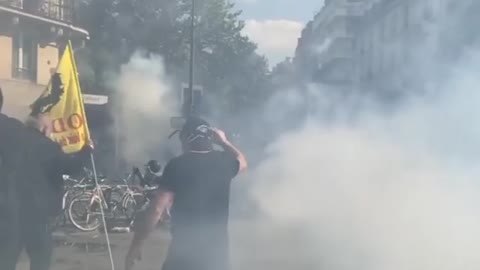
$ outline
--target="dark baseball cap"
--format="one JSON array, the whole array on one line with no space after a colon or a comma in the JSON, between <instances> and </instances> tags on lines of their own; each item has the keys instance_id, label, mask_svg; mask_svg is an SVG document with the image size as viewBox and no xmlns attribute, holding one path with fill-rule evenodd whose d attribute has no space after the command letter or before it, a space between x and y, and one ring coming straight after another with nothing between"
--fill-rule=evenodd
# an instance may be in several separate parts
<instances>
[{"instance_id":1,"label":"dark baseball cap","mask_svg":"<svg viewBox=\"0 0 480 270\"><path fill-rule=\"evenodd\" d=\"M205 120L199 117L194 116L190 116L187 118L183 118L183 122L182 120L180 124L177 123L174 131L170 134L169 138L173 137L176 133L180 133L183 137L184 134L190 134L196 132L199 127L204 126L208 128L210 128L210 124Z\"/></svg>"},{"instance_id":2,"label":"dark baseball cap","mask_svg":"<svg viewBox=\"0 0 480 270\"><path fill-rule=\"evenodd\" d=\"M186 134L195 132L200 126L203 126L210 127L210 124L206 121L198 117L196 117L192 116L192 117L187 118L185 123L181 131L181 133L186 133Z\"/></svg>"}]
</instances>

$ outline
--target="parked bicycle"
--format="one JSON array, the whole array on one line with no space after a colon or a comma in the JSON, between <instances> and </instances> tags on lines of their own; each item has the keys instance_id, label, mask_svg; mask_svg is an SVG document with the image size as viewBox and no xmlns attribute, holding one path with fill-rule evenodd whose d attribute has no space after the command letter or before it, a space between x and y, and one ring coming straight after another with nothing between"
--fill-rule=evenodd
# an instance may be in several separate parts
<instances>
[{"instance_id":1,"label":"parked bicycle","mask_svg":"<svg viewBox=\"0 0 480 270\"><path fill-rule=\"evenodd\" d=\"M63 226L64 228L67 224L68 219L68 206L73 198L79 194L83 193L87 190L94 188L95 184L92 171L84 167L83 172L83 176L78 180L74 178L70 175L63 175L64 187L64 193L62 199L62 211L56 220L55 225L57 227ZM104 182L106 178L102 177L98 177L100 182Z\"/></svg>"},{"instance_id":2,"label":"parked bicycle","mask_svg":"<svg viewBox=\"0 0 480 270\"><path fill-rule=\"evenodd\" d=\"M72 224L81 231L93 231L99 228L102 222L102 209L108 224L112 224L117 222L124 221L129 226L133 221L137 208L136 197L143 196L143 194L132 190L128 184L130 176L123 180L123 185L95 185L92 189L83 191L72 198L68 208L68 217Z\"/></svg>"},{"instance_id":3,"label":"parked bicycle","mask_svg":"<svg viewBox=\"0 0 480 270\"><path fill-rule=\"evenodd\" d=\"M91 171L85 169L85 177L78 181L65 175L66 189L63 200L64 218L64 226L68 219L73 226L82 231L93 231L98 229L102 224L102 209L105 216L106 222L109 228L122 222L124 226L132 226L135 219L138 213L144 211L148 206L155 193L160 175L161 167L157 161L151 160L145 166L143 173L138 168L134 167L130 173L118 184L114 183L110 184L103 184L105 179L103 177L101 183L97 186ZM168 224L170 219L169 208L162 217L160 224Z\"/></svg>"}]
</instances>

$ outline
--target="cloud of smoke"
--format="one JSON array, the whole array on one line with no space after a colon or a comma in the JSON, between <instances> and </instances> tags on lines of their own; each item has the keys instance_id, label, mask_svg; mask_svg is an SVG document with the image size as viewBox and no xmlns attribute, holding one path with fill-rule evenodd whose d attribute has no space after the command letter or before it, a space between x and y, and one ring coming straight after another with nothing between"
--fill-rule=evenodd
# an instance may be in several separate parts
<instances>
[{"instance_id":1,"label":"cloud of smoke","mask_svg":"<svg viewBox=\"0 0 480 270\"><path fill-rule=\"evenodd\" d=\"M436 65L439 61L422 62L421 68L431 68L422 74L424 84L432 84L435 91L413 98L392 113L385 113L380 106L371 107L355 98L344 101L339 107L337 100L328 94L328 89L316 89L315 98L305 98L302 104L318 101L319 113L331 112L332 117L319 119L315 112L298 127L282 135L268 146L266 152L267 159L250 175L255 181L252 190L252 195L266 215L271 218L272 225L280 227L288 224L302 230L303 243L309 250L310 269L349 269L382 270L386 269L435 270L475 269L480 264L480 217L477 207L480 203L480 183L477 178L479 174L480 125L480 94L476 89L480 83L477 70L480 63L480 50L465 51L463 47L457 47L465 53L454 65L442 70L440 79ZM288 252L273 245L277 258L289 257L290 261L295 260ZM465 26L453 27L448 32L463 31ZM438 45L429 41L424 48ZM290 250L295 253L299 247L293 245ZM446 31L440 23L437 31Z\"/></svg>"},{"instance_id":2,"label":"cloud of smoke","mask_svg":"<svg viewBox=\"0 0 480 270\"><path fill-rule=\"evenodd\" d=\"M310 122L300 130L284 136L272 145L269 151L271 157L256 172L255 178L260 181L255 189L254 194L264 211L279 223L293 223L300 226L309 233L321 265L330 269L463 269L473 267L479 263L475 249L479 247L480 221L475 206L478 202L478 183L474 183L477 170L473 167L456 165L422 147L403 141L394 135L380 132L378 128L387 126L380 122L375 124L375 128L369 128L363 125L355 127L349 126L322 127Z\"/></svg>"},{"instance_id":3,"label":"cloud of smoke","mask_svg":"<svg viewBox=\"0 0 480 270\"><path fill-rule=\"evenodd\" d=\"M178 99L175 99L172 85L170 80L166 74L162 58L158 56L151 56L147 57L138 52L133 55L128 63L123 65L114 86L115 91L113 96L116 106L114 114L118 124L116 133L120 136L120 147L122 156L129 164L144 164L148 158L162 159L158 155L158 151L167 145L168 135L170 131L169 118L177 112Z\"/></svg>"}]
</instances>

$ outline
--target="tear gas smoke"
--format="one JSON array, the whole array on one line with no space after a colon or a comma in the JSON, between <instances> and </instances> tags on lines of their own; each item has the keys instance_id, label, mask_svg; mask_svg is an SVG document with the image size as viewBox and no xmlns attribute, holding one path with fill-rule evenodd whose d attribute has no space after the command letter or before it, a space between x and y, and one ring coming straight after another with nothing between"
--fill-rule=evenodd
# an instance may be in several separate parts
<instances>
[{"instance_id":1,"label":"tear gas smoke","mask_svg":"<svg viewBox=\"0 0 480 270\"><path fill-rule=\"evenodd\" d=\"M160 149L165 151L167 145L168 135L170 131L169 118L177 112L178 100L174 98L174 94L171 82L166 75L162 57L154 56L147 57L138 52L133 55L128 63L122 66L120 73L114 85L115 92L113 97L116 105L114 114L118 124L116 133L120 136L120 146L122 157L129 163L138 165L143 164L150 158L161 159L162 157L158 155Z\"/></svg>"},{"instance_id":2,"label":"tear gas smoke","mask_svg":"<svg viewBox=\"0 0 480 270\"><path fill-rule=\"evenodd\" d=\"M417 79L432 90L414 97L392 111L369 99L363 91L347 97L335 94L326 86L308 87L306 92L290 90L287 95L277 96L266 107L264 117L273 124L262 128L262 135L290 130L279 135L271 142L265 152L266 158L246 176L251 182L251 195L268 219L245 225L233 225L232 254L236 269L418 270L443 270L476 269L480 263L480 215L477 207L480 203L479 161L480 141L480 93L476 89L479 84L480 50L471 50L452 65L447 61L443 61L432 47L462 43L458 35L475 26L454 23L454 19L462 16L441 16L441 21L426 28L431 34L422 44L415 44L409 50L415 61L410 65L416 67ZM168 118L177 107L171 97L171 90L159 58L146 58L137 53L122 70L115 88L123 139L122 143L124 157L131 162L143 162L153 145L161 144L164 137L158 131L168 130ZM288 118L293 114L309 113L306 120L298 122L299 117ZM240 185L237 180L233 189L234 196ZM258 266L253 268L251 264L241 267L247 260ZM248 242L255 242L255 247L248 248ZM319 52L323 50L324 44L317 48ZM288 120L298 121L293 125ZM458 51L465 51L460 45Z\"/></svg>"},{"instance_id":3,"label":"tear gas smoke","mask_svg":"<svg viewBox=\"0 0 480 270\"><path fill-rule=\"evenodd\" d=\"M412 98L396 109L394 113L387 113L379 106L354 98L340 101L330 95L328 87L314 87L314 96L308 95L299 106L318 101L316 110L300 126L281 135L268 146L265 161L249 175L254 181L252 195L265 214L270 218L271 230L288 226L298 231L285 231L282 237L269 247L278 260L298 261L298 265L286 266L282 269L379 270L443 270L476 269L480 263L480 211L479 151L480 147L480 101L478 69L480 65L480 50L459 48L464 53L454 65L447 66L441 59L425 58L439 56L427 50L440 44L427 40L423 47L416 47L413 55L423 55L417 66L423 70L421 80L426 85L434 85L433 90ZM440 43L442 38L471 27L459 24L455 27L449 22L437 23L435 40ZM301 245L288 242L292 233L302 237ZM308 256L301 259L297 257L299 248ZM310 263L306 269L299 265L306 260ZM326 111L332 113L330 118L323 117ZM450 17L442 19L454 20Z\"/></svg>"}]
</instances>

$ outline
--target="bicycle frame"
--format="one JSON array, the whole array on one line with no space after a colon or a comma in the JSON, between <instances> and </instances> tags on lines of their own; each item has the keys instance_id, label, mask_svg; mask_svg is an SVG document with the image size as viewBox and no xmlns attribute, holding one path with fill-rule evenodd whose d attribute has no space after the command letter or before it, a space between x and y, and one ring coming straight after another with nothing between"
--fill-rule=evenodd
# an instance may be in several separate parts
<instances>
[{"instance_id":1,"label":"bicycle frame","mask_svg":"<svg viewBox=\"0 0 480 270\"><path fill-rule=\"evenodd\" d=\"M97 185L92 191L92 196L90 200L90 205L94 205L92 204L96 201L100 204L101 204L104 210L110 210L110 208L104 195L104 190L101 188L112 188L112 187L105 185Z\"/></svg>"},{"instance_id":2,"label":"bicycle frame","mask_svg":"<svg viewBox=\"0 0 480 270\"><path fill-rule=\"evenodd\" d=\"M91 184L85 183L88 179L87 177L81 178L83 179L79 181L75 179L71 178L67 175L64 175L64 181L69 181L74 183L74 185L67 187L62 198L62 210L66 210L67 199L72 192L76 190L83 191L87 189L88 188L94 186Z\"/></svg>"}]
</instances>

